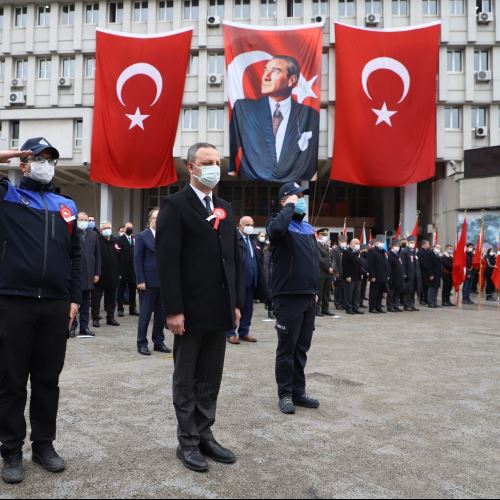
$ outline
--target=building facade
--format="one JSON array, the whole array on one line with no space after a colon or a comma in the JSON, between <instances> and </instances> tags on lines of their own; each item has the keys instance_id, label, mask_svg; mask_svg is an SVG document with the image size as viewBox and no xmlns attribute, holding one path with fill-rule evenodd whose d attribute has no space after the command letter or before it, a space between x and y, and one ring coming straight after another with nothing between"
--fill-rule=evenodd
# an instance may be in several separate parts
<instances>
[{"instance_id":1,"label":"building facade","mask_svg":"<svg viewBox=\"0 0 500 500\"><path fill-rule=\"evenodd\" d=\"M324 30L319 160L317 181L312 183L310 203L313 222L336 231L347 217L350 230L357 233L364 222L376 232L394 228L402 212L406 231L413 229L417 208L421 211L422 233L427 234L430 224L437 224L443 240L455 241L457 214L464 209L496 210L500 205L500 171L493 170L488 177L468 178L464 174L464 150L500 145L500 0L170 0L76 1L0 0L0 148L18 147L26 137L43 135L61 150L61 158L57 173L57 183L80 207L102 219L112 219L115 227L130 219L140 226L148 209L158 204L163 197L181 188L186 181L184 162L189 145L199 141L208 141L217 146L226 159L229 154L229 140L222 20L230 20L247 24L271 26L325 21ZM333 146L335 103L335 47L333 21L373 28L391 28L422 24L442 19L437 120L437 177L431 181L402 189L378 189L328 182ZM95 27L140 34L167 32L189 26L195 27L182 110L174 150L180 181L178 185L152 190L127 190L92 184L89 180L95 65ZM224 175L219 194L232 201L236 213L253 215L260 226L277 205L277 185L247 182ZM6 173L14 181L19 174L13 168Z\"/></svg>"}]
</instances>

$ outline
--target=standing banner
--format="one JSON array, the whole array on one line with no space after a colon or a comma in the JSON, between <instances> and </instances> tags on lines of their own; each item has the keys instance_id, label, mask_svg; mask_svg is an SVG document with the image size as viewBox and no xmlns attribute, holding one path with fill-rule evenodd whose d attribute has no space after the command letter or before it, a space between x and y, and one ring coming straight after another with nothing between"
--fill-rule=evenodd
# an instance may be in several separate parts
<instances>
[{"instance_id":1,"label":"standing banner","mask_svg":"<svg viewBox=\"0 0 500 500\"><path fill-rule=\"evenodd\" d=\"M95 99L92 145L91 176L92 181L127 188L151 188L168 185L178 180L172 153L181 108L192 37L192 28L172 33L159 35L133 35L97 29Z\"/></svg>"},{"instance_id":2,"label":"standing banner","mask_svg":"<svg viewBox=\"0 0 500 500\"><path fill-rule=\"evenodd\" d=\"M399 187L423 181L435 175L436 151L436 108L437 80L440 38L440 21L426 26L388 30L373 30L343 25L336 23L336 107L334 149L331 176L333 180L375 187Z\"/></svg>"},{"instance_id":3,"label":"standing banner","mask_svg":"<svg viewBox=\"0 0 500 500\"><path fill-rule=\"evenodd\" d=\"M230 173L247 179L283 182L312 179L318 168L319 127L320 118L323 23L301 26L291 26L275 28L263 27L251 27L224 21L224 37L227 71L227 86L230 111Z\"/></svg>"}]
</instances>

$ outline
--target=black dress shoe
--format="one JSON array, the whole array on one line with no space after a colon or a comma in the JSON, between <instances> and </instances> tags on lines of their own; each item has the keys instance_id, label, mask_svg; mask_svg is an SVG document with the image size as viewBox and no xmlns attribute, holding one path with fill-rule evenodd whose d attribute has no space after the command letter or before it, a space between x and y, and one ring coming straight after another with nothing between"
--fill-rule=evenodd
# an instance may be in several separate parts
<instances>
[{"instance_id":1,"label":"black dress shoe","mask_svg":"<svg viewBox=\"0 0 500 500\"><path fill-rule=\"evenodd\" d=\"M293 403L297 406L313 409L319 408L320 404L319 400L312 398L308 395L304 394L300 396L295 396L293 399Z\"/></svg>"},{"instance_id":2,"label":"black dress shoe","mask_svg":"<svg viewBox=\"0 0 500 500\"><path fill-rule=\"evenodd\" d=\"M69 337L71 338L75 338L77 336L76 332L76 328L74 328L72 327L69 332Z\"/></svg>"},{"instance_id":3,"label":"black dress shoe","mask_svg":"<svg viewBox=\"0 0 500 500\"><path fill-rule=\"evenodd\" d=\"M376 309L371 309L370 308L369 313L376 314L380 314L380 312Z\"/></svg>"},{"instance_id":4,"label":"black dress shoe","mask_svg":"<svg viewBox=\"0 0 500 500\"><path fill-rule=\"evenodd\" d=\"M117 314L119 318L120 317L124 317L124 311L122 310L118 310Z\"/></svg>"},{"instance_id":5,"label":"black dress shoe","mask_svg":"<svg viewBox=\"0 0 500 500\"><path fill-rule=\"evenodd\" d=\"M209 467L207 462L205 458L200 451L198 447L193 447L181 448L181 446L177 446L176 455L178 459L182 461L183 465L190 470L197 472L204 472L208 471Z\"/></svg>"},{"instance_id":6,"label":"black dress shoe","mask_svg":"<svg viewBox=\"0 0 500 500\"><path fill-rule=\"evenodd\" d=\"M316 315L316 317L323 317L326 316L322 313L321 312L317 312Z\"/></svg>"},{"instance_id":7,"label":"black dress shoe","mask_svg":"<svg viewBox=\"0 0 500 500\"><path fill-rule=\"evenodd\" d=\"M163 343L163 344L154 346L154 351L160 352L163 353L172 353L172 350L169 348Z\"/></svg>"},{"instance_id":8,"label":"black dress shoe","mask_svg":"<svg viewBox=\"0 0 500 500\"><path fill-rule=\"evenodd\" d=\"M231 451L221 446L214 438L210 440L200 442L199 448L201 452L206 456L217 462L225 464L232 464L236 462L237 458L235 454Z\"/></svg>"},{"instance_id":9,"label":"black dress shoe","mask_svg":"<svg viewBox=\"0 0 500 500\"><path fill-rule=\"evenodd\" d=\"M17 450L10 453L3 458L2 479L5 483L12 484L16 484L22 482L24 478L23 456L21 450Z\"/></svg>"},{"instance_id":10,"label":"black dress shoe","mask_svg":"<svg viewBox=\"0 0 500 500\"><path fill-rule=\"evenodd\" d=\"M65 463L62 457L58 455L53 446L51 442L48 444L39 445L33 444L32 461L40 465L46 470L54 473L61 472L65 470Z\"/></svg>"},{"instance_id":11,"label":"black dress shoe","mask_svg":"<svg viewBox=\"0 0 500 500\"><path fill-rule=\"evenodd\" d=\"M80 331L79 335L84 336L96 337L95 336L95 335L89 328L85 328L87 329Z\"/></svg>"},{"instance_id":12,"label":"black dress shoe","mask_svg":"<svg viewBox=\"0 0 500 500\"><path fill-rule=\"evenodd\" d=\"M420 311L421 310L413 306L411 307L411 311L416 312Z\"/></svg>"},{"instance_id":13,"label":"black dress shoe","mask_svg":"<svg viewBox=\"0 0 500 500\"><path fill-rule=\"evenodd\" d=\"M380 314L381 313L385 314L386 312L385 310L381 308L377 308L377 310Z\"/></svg>"},{"instance_id":14,"label":"black dress shoe","mask_svg":"<svg viewBox=\"0 0 500 500\"><path fill-rule=\"evenodd\" d=\"M336 314L329 311L324 311L321 313L325 316L329 316L331 317L336 316Z\"/></svg>"},{"instance_id":15,"label":"black dress shoe","mask_svg":"<svg viewBox=\"0 0 500 500\"><path fill-rule=\"evenodd\" d=\"M106 324L110 326L121 326L119 325L121 324L114 319L110 319L112 320L107 320Z\"/></svg>"},{"instance_id":16,"label":"black dress shoe","mask_svg":"<svg viewBox=\"0 0 500 500\"><path fill-rule=\"evenodd\" d=\"M405 305L404 311L410 312L413 310L409 307L406 307Z\"/></svg>"},{"instance_id":17,"label":"black dress shoe","mask_svg":"<svg viewBox=\"0 0 500 500\"><path fill-rule=\"evenodd\" d=\"M151 352L147 346L141 346L139 347L138 348L138 353L145 356L151 356Z\"/></svg>"},{"instance_id":18,"label":"black dress shoe","mask_svg":"<svg viewBox=\"0 0 500 500\"><path fill-rule=\"evenodd\" d=\"M100 328L100 321L98 320L93 320L93 327L96 328Z\"/></svg>"},{"instance_id":19,"label":"black dress shoe","mask_svg":"<svg viewBox=\"0 0 500 500\"><path fill-rule=\"evenodd\" d=\"M359 310L360 309L358 309L353 312L356 314L361 315L365 314L364 312Z\"/></svg>"},{"instance_id":20,"label":"black dress shoe","mask_svg":"<svg viewBox=\"0 0 500 500\"><path fill-rule=\"evenodd\" d=\"M357 314L353 311L346 311L346 314L353 315Z\"/></svg>"},{"instance_id":21,"label":"black dress shoe","mask_svg":"<svg viewBox=\"0 0 500 500\"><path fill-rule=\"evenodd\" d=\"M139 316L139 312L136 310L131 310L129 313L130 316Z\"/></svg>"}]
</instances>

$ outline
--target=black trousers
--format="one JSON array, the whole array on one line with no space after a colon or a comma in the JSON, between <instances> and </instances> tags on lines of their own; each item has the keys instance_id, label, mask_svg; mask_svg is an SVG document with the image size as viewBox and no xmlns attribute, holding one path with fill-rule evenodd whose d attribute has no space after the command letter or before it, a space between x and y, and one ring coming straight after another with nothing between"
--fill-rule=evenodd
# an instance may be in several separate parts
<instances>
[{"instance_id":1,"label":"black trousers","mask_svg":"<svg viewBox=\"0 0 500 500\"><path fill-rule=\"evenodd\" d=\"M27 400L27 384L29 378L31 383L30 417L31 429L31 439L34 443L51 442L56 439L56 424L59 400L59 377L64 365L68 335L69 313L69 301L59 300L44 300L6 296L0 296L0 439L2 457L10 451L22 448L26 435L25 407Z\"/></svg>"},{"instance_id":2,"label":"black trousers","mask_svg":"<svg viewBox=\"0 0 500 500\"><path fill-rule=\"evenodd\" d=\"M400 301L402 293L402 289L398 288L395 287L391 285L390 290L387 295L387 304L388 308L399 308L400 306Z\"/></svg>"},{"instance_id":3,"label":"black trousers","mask_svg":"<svg viewBox=\"0 0 500 500\"><path fill-rule=\"evenodd\" d=\"M126 287L129 291L129 310L133 311L137 309L136 305L136 301L137 283L128 283L120 280L118 291L117 301L118 305L118 310L123 312L124 308L124 298Z\"/></svg>"},{"instance_id":4,"label":"black trousers","mask_svg":"<svg viewBox=\"0 0 500 500\"><path fill-rule=\"evenodd\" d=\"M275 371L279 398L298 396L302 396L306 390L305 367L307 363L307 354L310 348L315 327L316 300L314 296L308 295L286 295L273 298L274 311L277 319L276 328L278 336L278 344L276 356L276 366Z\"/></svg>"},{"instance_id":5,"label":"black trousers","mask_svg":"<svg viewBox=\"0 0 500 500\"><path fill-rule=\"evenodd\" d=\"M427 304L432 305L437 305L438 289L438 287L428 287L427 290Z\"/></svg>"},{"instance_id":6,"label":"black trousers","mask_svg":"<svg viewBox=\"0 0 500 500\"><path fill-rule=\"evenodd\" d=\"M201 441L213 439L211 428L215 422L217 401L221 383L225 358L226 342L225 332L192 333L186 332L182 337L176 336L174 342L174 348L173 401L178 423L178 439L181 447L198 446Z\"/></svg>"},{"instance_id":7,"label":"black trousers","mask_svg":"<svg viewBox=\"0 0 500 500\"><path fill-rule=\"evenodd\" d=\"M144 346L148 346L147 332L150 321L154 312L154 318L152 335L152 339L155 346L161 346L165 340L164 330L165 318L163 311L163 306L161 298L160 288L148 288L145 290L139 292L140 314L138 324L138 334L137 341L138 347Z\"/></svg>"},{"instance_id":8,"label":"black trousers","mask_svg":"<svg viewBox=\"0 0 500 500\"><path fill-rule=\"evenodd\" d=\"M320 287L318 308L324 313L329 311L329 307L331 295L331 291L332 279L331 277L322 277L320 281Z\"/></svg>"},{"instance_id":9,"label":"black trousers","mask_svg":"<svg viewBox=\"0 0 500 500\"><path fill-rule=\"evenodd\" d=\"M335 281L334 296L335 306L337 309L345 307L344 298L344 283L340 278Z\"/></svg>"},{"instance_id":10,"label":"black trousers","mask_svg":"<svg viewBox=\"0 0 500 500\"><path fill-rule=\"evenodd\" d=\"M102 298L104 294L104 307L107 314L107 319L110 320L114 319L115 312L116 308L116 288L103 288L97 287L92 293L92 298L91 296L92 303L91 307L92 313L92 320L99 320L99 318Z\"/></svg>"},{"instance_id":11,"label":"black trousers","mask_svg":"<svg viewBox=\"0 0 500 500\"><path fill-rule=\"evenodd\" d=\"M405 308L415 308L416 280L411 281L406 281L404 286L403 293L403 303Z\"/></svg>"},{"instance_id":12,"label":"black trousers","mask_svg":"<svg viewBox=\"0 0 500 500\"><path fill-rule=\"evenodd\" d=\"M360 301L360 305L362 306L364 305L364 301L366 297L366 292L367 288L368 280L367 278L362 278L361 283Z\"/></svg>"},{"instance_id":13,"label":"black trousers","mask_svg":"<svg viewBox=\"0 0 500 500\"><path fill-rule=\"evenodd\" d=\"M452 279L452 275L450 274L444 274L443 276L442 289L442 302L443 304L451 302L451 293L453 286Z\"/></svg>"},{"instance_id":14,"label":"black trousers","mask_svg":"<svg viewBox=\"0 0 500 500\"><path fill-rule=\"evenodd\" d=\"M344 282L344 292L345 306L346 312L354 312L358 310L361 304L361 298L360 300L361 292L361 281L357 280L359 281Z\"/></svg>"},{"instance_id":15,"label":"black trousers","mask_svg":"<svg viewBox=\"0 0 500 500\"><path fill-rule=\"evenodd\" d=\"M382 308L383 295L386 287L385 283L372 282L370 283L369 302L369 310L378 309Z\"/></svg>"}]
</instances>

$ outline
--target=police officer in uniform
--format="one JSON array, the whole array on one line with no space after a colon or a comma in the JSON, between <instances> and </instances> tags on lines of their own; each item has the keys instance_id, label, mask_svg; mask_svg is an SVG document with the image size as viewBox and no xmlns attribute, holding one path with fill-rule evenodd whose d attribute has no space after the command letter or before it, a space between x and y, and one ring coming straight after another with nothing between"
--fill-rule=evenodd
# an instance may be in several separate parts
<instances>
[{"instance_id":1,"label":"police officer in uniform","mask_svg":"<svg viewBox=\"0 0 500 500\"><path fill-rule=\"evenodd\" d=\"M282 208L280 212L271 217L267 225L267 232L270 238L272 250L272 283L273 307L277 320L278 345L276 359L276 378L278 387L279 405L281 412L288 414L295 414L295 406L314 408L319 407L319 401L310 397L306 392L305 368L315 326L316 298L319 288L319 253L314 228L304 220L307 213L307 205L304 195L308 193L307 189L301 188L299 183L285 183L280 190L279 195Z\"/></svg>"},{"instance_id":2,"label":"police officer in uniform","mask_svg":"<svg viewBox=\"0 0 500 500\"><path fill-rule=\"evenodd\" d=\"M19 187L15 187L5 178L0 180L0 438L3 461L2 478L6 483L20 483L24 477L22 450L26 434L25 410L28 378L31 384L30 418L31 424L32 460L50 472L59 472L65 469L65 461L54 451L59 395L59 377L64 364L69 328L77 313L81 298L81 246L76 224L77 208L71 200L55 193L52 182L59 153L46 139L39 137L27 141L22 147L21 168L24 174Z\"/></svg>"}]
</instances>

